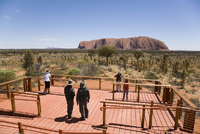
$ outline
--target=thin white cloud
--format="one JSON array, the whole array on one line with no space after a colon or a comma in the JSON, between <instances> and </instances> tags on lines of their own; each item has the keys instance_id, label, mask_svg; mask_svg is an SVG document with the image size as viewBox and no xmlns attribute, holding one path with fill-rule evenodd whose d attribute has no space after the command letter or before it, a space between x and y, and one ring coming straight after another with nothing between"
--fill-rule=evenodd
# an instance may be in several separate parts
<instances>
[{"instance_id":1,"label":"thin white cloud","mask_svg":"<svg viewBox=\"0 0 200 134\"><path fill-rule=\"evenodd\" d=\"M11 19L11 17L9 16L4 17L7 19Z\"/></svg>"},{"instance_id":2,"label":"thin white cloud","mask_svg":"<svg viewBox=\"0 0 200 134\"><path fill-rule=\"evenodd\" d=\"M16 8L15 12L21 12L21 10L17 9Z\"/></svg>"},{"instance_id":3,"label":"thin white cloud","mask_svg":"<svg viewBox=\"0 0 200 134\"><path fill-rule=\"evenodd\" d=\"M57 41L61 39L55 38L36 38L36 41Z\"/></svg>"}]
</instances>

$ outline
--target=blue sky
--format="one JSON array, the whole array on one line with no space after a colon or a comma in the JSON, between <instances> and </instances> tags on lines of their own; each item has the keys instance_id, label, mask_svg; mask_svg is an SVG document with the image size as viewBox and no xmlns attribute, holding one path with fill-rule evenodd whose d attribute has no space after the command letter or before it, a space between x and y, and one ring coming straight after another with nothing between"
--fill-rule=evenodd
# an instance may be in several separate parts
<instances>
[{"instance_id":1,"label":"blue sky","mask_svg":"<svg viewBox=\"0 0 200 134\"><path fill-rule=\"evenodd\" d=\"M170 50L191 50L200 51L200 0L0 0L0 49L8 49L45 48L49 47L64 48L77 48L80 41L86 41L103 38L123 38L145 36L161 40L168 46Z\"/></svg>"}]
</instances>

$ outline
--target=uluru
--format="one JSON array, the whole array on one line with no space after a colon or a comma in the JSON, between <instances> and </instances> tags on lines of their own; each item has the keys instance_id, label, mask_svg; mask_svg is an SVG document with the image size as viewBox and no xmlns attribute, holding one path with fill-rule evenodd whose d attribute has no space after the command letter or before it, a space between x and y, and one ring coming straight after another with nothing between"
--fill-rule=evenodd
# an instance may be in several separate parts
<instances>
[{"instance_id":1,"label":"uluru","mask_svg":"<svg viewBox=\"0 0 200 134\"><path fill-rule=\"evenodd\" d=\"M139 50L162 50L166 51L169 50L165 43L157 39L152 38L145 36L141 36L139 37L121 38L116 39L114 38L106 38L94 40L88 41L81 41L79 44L78 49L97 49L104 45L107 45L116 46L117 49L121 49L126 50L126 49Z\"/></svg>"}]
</instances>

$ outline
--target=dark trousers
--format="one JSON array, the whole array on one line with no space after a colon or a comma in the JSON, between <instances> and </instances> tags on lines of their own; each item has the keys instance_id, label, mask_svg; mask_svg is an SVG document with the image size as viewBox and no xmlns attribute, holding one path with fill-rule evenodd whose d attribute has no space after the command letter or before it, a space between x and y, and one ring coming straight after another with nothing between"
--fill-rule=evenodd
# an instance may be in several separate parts
<instances>
[{"instance_id":1,"label":"dark trousers","mask_svg":"<svg viewBox=\"0 0 200 134\"><path fill-rule=\"evenodd\" d=\"M81 114L82 119L83 118L88 117L88 111L89 113L87 106L87 101L79 101L79 110Z\"/></svg>"},{"instance_id":2,"label":"dark trousers","mask_svg":"<svg viewBox=\"0 0 200 134\"><path fill-rule=\"evenodd\" d=\"M67 100L67 109L68 117L71 116L73 109L74 101L72 100Z\"/></svg>"}]
</instances>

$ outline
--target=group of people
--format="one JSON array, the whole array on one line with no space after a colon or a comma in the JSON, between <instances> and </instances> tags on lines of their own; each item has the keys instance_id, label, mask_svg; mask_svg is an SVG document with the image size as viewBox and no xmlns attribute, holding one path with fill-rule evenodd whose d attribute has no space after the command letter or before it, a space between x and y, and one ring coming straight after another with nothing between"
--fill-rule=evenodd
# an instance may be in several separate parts
<instances>
[{"instance_id":1,"label":"group of people","mask_svg":"<svg viewBox=\"0 0 200 134\"><path fill-rule=\"evenodd\" d=\"M85 86L87 86L87 82L83 80L82 80L78 82L79 86L77 93L76 98L77 105L79 105L79 110L81 114L81 119L84 120L86 119L84 118L88 118L88 116L89 112L87 107L87 103L89 103L90 96L89 89ZM67 103L67 107L68 119L70 119L72 114L74 102L75 91L73 87L71 86L75 83L71 78L68 82L67 80L67 85L64 89L64 92Z\"/></svg>"},{"instance_id":2,"label":"group of people","mask_svg":"<svg viewBox=\"0 0 200 134\"><path fill-rule=\"evenodd\" d=\"M78 82L79 87L77 92L76 99L77 105L79 105L79 110L81 114L81 119L84 120L86 119L84 118L88 118L88 114L89 112L87 107L87 103L89 103L90 96L89 89L85 86L87 86L87 82L83 80L82 80ZM74 88L71 86L76 82L71 79L69 81L68 80L64 89L64 92L67 103L67 107L68 119L70 119L73 111L74 102L75 92ZM50 87L50 79L51 75L50 74L50 70L46 70L44 77L45 87L43 94L47 94L48 93L47 91ZM126 95L126 100L128 100L129 85L127 84L123 84L123 99L121 100L124 100ZM114 76L116 78L116 82L117 82L121 83L123 76L120 71ZM116 84L116 89L117 93L119 90L121 93L121 84ZM128 79L125 79L125 83L128 83Z\"/></svg>"},{"instance_id":3,"label":"group of people","mask_svg":"<svg viewBox=\"0 0 200 134\"><path fill-rule=\"evenodd\" d=\"M81 119L84 120L86 119L84 118L88 118L88 114L89 112L87 107L87 103L89 103L90 96L89 89L85 86L87 86L87 82L83 80L82 80L78 83L80 88L79 88L77 92L76 99L77 105L79 105L79 110L81 114ZM64 87L64 92L67 103L67 107L68 119L70 119L72 114L74 102L75 91L73 87L71 86L76 82L71 79L68 81L67 81L65 89ZM50 87L50 80L51 76L50 74L50 70L46 70L45 75L44 73L44 78L45 86L43 94L45 95L48 94L48 90Z\"/></svg>"},{"instance_id":4,"label":"group of people","mask_svg":"<svg viewBox=\"0 0 200 134\"><path fill-rule=\"evenodd\" d=\"M123 99L122 100L124 101L126 95L126 100L128 100L128 99L129 85L127 84L123 84ZM120 71L114 76L116 78L116 82L117 82L121 83L122 79L123 78L124 78ZM119 92L117 91L121 92L121 84L116 84L116 91ZM125 83L128 83L128 79L125 79Z\"/></svg>"}]
</instances>

